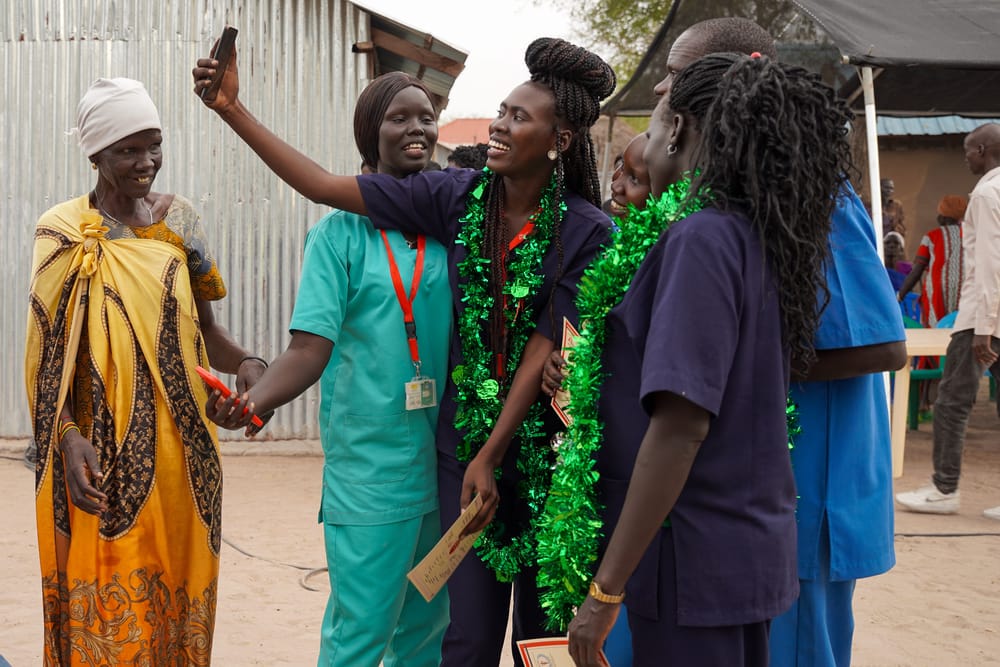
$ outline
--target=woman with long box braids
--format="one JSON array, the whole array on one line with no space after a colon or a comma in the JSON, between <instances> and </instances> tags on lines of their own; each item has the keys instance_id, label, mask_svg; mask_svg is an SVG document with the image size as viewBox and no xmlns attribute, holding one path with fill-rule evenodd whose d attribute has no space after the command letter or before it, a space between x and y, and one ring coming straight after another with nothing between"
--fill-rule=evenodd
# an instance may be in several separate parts
<instances>
[{"instance_id":1,"label":"woman with long box braids","mask_svg":"<svg viewBox=\"0 0 1000 667\"><path fill-rule=\"evenodd\" d=\"M696 61L680 72L654 112L644 153L661 232L640 263L622 300L610 310L603 368L616 390L600 392L599 417L603 423L603 443L598 456L600 474L628 481L612 535L587 595L569 625L570 651L578 666L602 665L598 652L624 601L628 608L636 665L767 666L769 621L786 610L797 597L795 489L788 448L786 404L791 366L803 373L817 359L813 344L827 290L823 273L835 195L850 169L847 127L850 113L815 75L762 58L718 53ZM687 171L691 185L678 189L677 181Z\"/></svg>"}]
</instances>

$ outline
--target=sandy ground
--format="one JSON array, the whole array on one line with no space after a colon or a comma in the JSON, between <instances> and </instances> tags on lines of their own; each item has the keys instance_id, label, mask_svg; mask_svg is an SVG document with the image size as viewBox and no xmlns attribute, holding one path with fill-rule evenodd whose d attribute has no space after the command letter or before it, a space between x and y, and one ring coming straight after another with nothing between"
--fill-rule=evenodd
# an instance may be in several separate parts
<instances>
[{"instance_id":1,"label":"sandy ground","mask_svg":"<svg viewBox=\"0 0 1000 667\"><path fill-rule=\"evenodd\" d=\"M982 509L1000 504L1000 422L984 395L975 411L968 438L962 484L962 510L958 516L926 516L897 511L897 566L888 574L859 582L855 600L857 626L853 662L858 667L977 665L1000 665L1000 523L981 517ZM320 621L329 587L324 573L310 576L310 571L325 565L320 527L316 524L321 466L315 443L271 443L249 446L225 443L224 540L214 652L215 665L315 665ZM0 441L0 488L7 489L0 534L0 655L14 667L40 665L40 607L31 473L19 461L24 442ZM897 489L906 490L925 483L930 472L930 424L908 435L905 474L897 483Z\"/></svg>"}]
</instances>

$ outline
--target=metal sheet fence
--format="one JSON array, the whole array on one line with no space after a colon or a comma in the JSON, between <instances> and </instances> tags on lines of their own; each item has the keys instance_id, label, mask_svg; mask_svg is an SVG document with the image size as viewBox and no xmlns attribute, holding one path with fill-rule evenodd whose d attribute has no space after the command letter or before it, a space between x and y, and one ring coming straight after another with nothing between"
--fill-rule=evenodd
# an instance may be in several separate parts
<instances>
[{"instance_id":1,"label":"metal sheet fence","mask_svg":"<svg viewBox=\"0 0 1000 667\"><path fill-rule=\"evenodd\" d=\"M352 117L354 102L367 80L367 56L352 53L351 44L368 38L368 16L346 0L187 0L180 2L152 2L145 0L7 0L0 5L0 72L4 85L0 106L0 226L0 409L0 437L25 437L31 434L22 368L32 239L35 221L48 207L92 189L95 180L86 159L65 132L75 124L76 104L87 86L98 76L127 76L143 81L157 104L164 127L164 164L153 189L180 194L192 200L199 209L230 294L216 305L216 315L242 343L268 359L285 349L306 230L329 209L311 204L277 179L194 95L190 71L198 57L207 53L224 23L237 26L242 99L265 124L319 162L340 173L353 173L359 162L353 140ZM317 438L318 391L314 389L279 412L267 431L274 438Z\"/></svg>"}]
</instances>

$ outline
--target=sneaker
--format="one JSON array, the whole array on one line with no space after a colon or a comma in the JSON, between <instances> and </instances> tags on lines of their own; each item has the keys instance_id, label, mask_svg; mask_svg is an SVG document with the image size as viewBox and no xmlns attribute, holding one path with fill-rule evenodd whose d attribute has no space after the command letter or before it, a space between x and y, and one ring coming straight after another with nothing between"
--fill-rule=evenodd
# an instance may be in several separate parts
<instances>
[{"instance_id":1,"label":"sneaker","mask_svg":"<svg viewBox=\"0 0 1000 667\"><path fill-rule=\"evenodd\" d=\"M1000 520L1000 506L992 508L983 511L983 516L990 519L996 520Z\"/></svg>"},{"instance_id":2,"label":"sneaker","mask_svg":"<svg viewBox=\"0 0 1000 667\"><path fill-rule=\"evenodd\" d=\"M944 514L956 514L959 509L959 490L949 494L942 493L932 484L910 492L899 493L895 497L897 502L909 511L921 513Z\"/></svg>"}]
</instances>

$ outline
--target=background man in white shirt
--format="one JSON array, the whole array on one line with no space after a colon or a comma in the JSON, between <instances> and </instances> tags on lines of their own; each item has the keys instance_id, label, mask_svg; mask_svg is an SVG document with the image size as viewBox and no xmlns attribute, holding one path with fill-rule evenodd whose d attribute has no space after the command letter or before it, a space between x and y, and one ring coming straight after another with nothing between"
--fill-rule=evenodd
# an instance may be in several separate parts
<instances>
[{"instance_id":1,"label":"background man in white shirt","mask_svg":"<svg viewBox=\"0 0 1000 667\"><path fill-rule=\"evenodd\" d=\"M908 510L925 513L953 514L959 510L958 484L967 423L985 368L1000 380L1000 204L1000 125L992 123L975 128L964 140L965 159L971 173L982 176L971 194L963 228L963 250L964 276L960 293L959 308L934 409L933 484L913 491L897 494L896 500ZM983 511L985 517L1000 520L1000 506Z\"/></svg>"}]
</instances>

